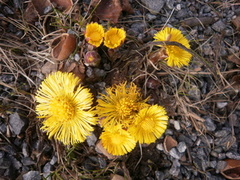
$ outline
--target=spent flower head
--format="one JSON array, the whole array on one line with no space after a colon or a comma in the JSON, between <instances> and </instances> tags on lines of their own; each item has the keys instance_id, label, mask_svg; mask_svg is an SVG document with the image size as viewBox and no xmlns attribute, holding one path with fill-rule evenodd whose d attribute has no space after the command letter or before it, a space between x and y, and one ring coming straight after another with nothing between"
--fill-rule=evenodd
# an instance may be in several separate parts
<instances>
[{"instance_id":1,"label":"spent flower head","mask_svg":"<svg viewBox=\"0 0 240 180\"><path fill-rule=\"evenodd\" d=\"M114 49L120 46L124 41L126 37L126 33L125 30L118 28L111 28L105 33L104 40L104 45L109 48L112 49Z\"/></svg>"},{"instance_id":2,"label":"spent flower head","mask_svg":"<svg viewBox=\"0 0 240 180\"><path fill-rule=\"evenodd\" d=\"M92 125L96 125L96 118L93 116L95 115L91 109L93 99L89 89L79 86L80 79L71 73L64 73L59 71L49 75L41 84L39 89L36 94L36 101L39 103L36 107L36 111L40 118L44 118L43 125L41 128L42 130L46 131L49 138L53 137L55 139L60 141L66 145L71 145L76 143L83 142L93 129Z\"/></svg>"},{"instance_id":3,"label":"spent flower head","mask_svg":"<svg viewBox=\"0 0 240 180\"><path fill-rule=\"evenodd\" d=\"M121 128L121 126L116 126L112 128L106 128L105 131L103 131L100 137L103 146L110 154L120 156L118 155L123 155L133 150L136 144L136 141L132 135L127 131Z\"/></svg>"},{"instance_id":4,"label":"spent flower head","mask_svg":"<svg viewBox=\"0 0 240 180\"><path fill-rule=\"evenodd\" d=\"M96 47L98 47L102 44L104 36L104 30L103 26L97 23L91 23L86 26L85 37L86 41L88 41L88 43Z\"/></svg>"},{"instance_id":5,"label":"spent flower head","mask_svg":"<svg viewBox=\"0 0 240 180\"><path fill-rule=\"evenodd\" d=\"M168 121L168 117L165 110L162 106L157 105L153 105L148 107L147 107L140 110L129 129L130 134L140 143L144 143L148 144L152 143L156 141L156 139L160 138L165 131L167 127Z\"/></svg>"},{"instance_id":6,"label":"spent flower head","mask_svg":"<svg viewBox=\"0 0 240 180\"><path fill-rule=\"evenodd\" d=\"M143 100L139 91L136 85L132 83L127 86L127 83L125 82L106 89L106 95L102 94L100 98L97 100L98 104L96 107L96 113L101 120L100 124L104 127L110 127L110 128L120 124L125 128L127 128L134 118L138 111L144 107L149 106L146 104L146 100Z\"/></svg>"},{"instance_id":7,"label":"spent flower head","mask_svg":"<svg viewBox=\"0 0 240 180\"><path fill-rule=\"evenodd\" d=\"M178 66L176 67L181 67L185 65L188 65L191 59L192 55L188 52L184 50L177 46L173 45L159 45L164 48L166 48L165 49L167 56L166 61L167 59L167 65L171 67ZM154 37L155 41L174 41L179 43L183 45L187 48L190 48L189 42L186 37L184 37L180 30L173 28L167 27L162 30L156 33Z\"/></svg>"}]
</instances>

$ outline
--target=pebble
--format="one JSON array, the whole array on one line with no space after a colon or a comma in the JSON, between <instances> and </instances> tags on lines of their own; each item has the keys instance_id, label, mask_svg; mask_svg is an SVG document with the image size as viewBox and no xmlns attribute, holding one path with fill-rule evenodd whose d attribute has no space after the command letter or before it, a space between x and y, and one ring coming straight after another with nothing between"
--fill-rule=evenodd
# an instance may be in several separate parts
<instances>
[{"instance_id":1,"label":"pebble","mask_svg":"<svg viewBox=\"0 0 240 180\"><path fill-rule=\"evenodd\" d=\"M162 143L158 144L157 143L156 147L158 150L163 151L164 150L163 145Z\"/></svg>"},{"instance_id":2,"label":"pebble","mask_svg":"<svg viewBox=\"0 0 240 180\"><path fill-rule=\"evenodd\" d=\"M142 3L146 5L146 6L152 14L157 14L163 7L165 3L165 0L160 0L162 1L156 0L141 0Z\"/></svg>"},{"instance_id":3,"label":"pebble","mask_svg":"<svg viewBox=\"0 0 240 180\"><path fill-rule=\"evenodd\" d=\"M30 171L28 172L22 176L23 180L41 180L41 176L39 172L37 171Z\"/></svg>"},{"instance_id":4,"label":"pebble","mask_svg":"<svg viewBox=\"0 0 240 180\"><path fill-rule=\"evenodd\" d=\"M231 159L240 160L240 154L236 152L227 152L226 155L227 158Z\"/></svg>"},{"instance_id":5,"label":"pebble","mask_svg":"<svg viewBox=\"0 0 240 180\"><path fill-rule=\"evenodd\" d=\"M157 16L150 13L147 13L146 15L146 19L149 21L151 21L157 18Z\"/></svg>"},{"instance_id":6,"label":"pebble","mask_svg":"<svg viewBox=\"0 0 240 180\"><path fill-rule=\"evenodd\" d=\"M226 26L226 22L225 24L222 20L218 20L220 21L215 22L212 26L213 29L218 32L223 32L221 31L225 30Z\"/></svg>"},{"instance_id":7,"label":"pebble","mask_svg":"<svg viewBox=\"0 0 240 180\"><path fill-rule=\"evenodd\" d=\"M88 144L88 146L95 146L97 139L97 138L93 132L89 137L88 135L86 140Z\"/></svg>"},{"instance_id":8,"label":"pebble","mask_svg":"<svg viewBox=\"0 0 240 180\"><path fill-rule=\"evenodd\" d=\"M216 126L211 118L207 117L208 118L204 118L205 120L204 124L207 130L208 131L212 132L215 131L216 127Z\"/></svg>"},{"instance_id":9,"label":"pebble","mask_svg":"<svg viewBox=\"0 0 240 180\"><path fill-rule=\"evenodd\" d=\"M178 131L181 130L180 124L179 121L173 121L174 128Z\"/></svg>"},{"instance_id":10,"label":"pebble","mask_svg":"<svg viewBox=\"0 0 240 180\"><path fill-rule=\"evenodd\" d=\"M180 159L181 158L181 154L180 153L176 148L172 148L169 152L170 156L171 156L176 159Z\"/></svg>"},{"instance_id":11,"label":"pebble","mask_svg":"<svg viewBox=\"0 0 240 180\"><path fill-rule=\"evenodd\" d=\"M172 176L177 177L179 175L180 171L180 165L179 161L175 159L174 161L173 159L173 163L169 171L169 172Z\"/></svg>"},{"instance_id":12,"label":"pebble","mask_svg":"<svg viewBox=\"0 0 240 180\"><path fill-rule=\"evenodd\" d=\"M17 112L14 113L9 116L9 123L11 131L15 134L18 135L25 130L26 124L25 120L22 119Z\"/></svg>"},{"instance_id":13,"label":"pebble","mask_svg":"<svg viewBox=\"0 0 240 180\"><path fill-rule=\"evenodd\" d=\"M185 142L179 142L177 146L177 150L181 153L184 153L186 151L187 147Z\"/></svg>"},{"instance_id":14,"label":"pebble","mask_svg":"<svg viewBox=\"0 0 240 180\"><path fill-rule=\"evenodd\" d=\"M226 107L228 104L228 102L217 102L217 107L221 109L222 108Z\"/></svg>"}]
</instances>

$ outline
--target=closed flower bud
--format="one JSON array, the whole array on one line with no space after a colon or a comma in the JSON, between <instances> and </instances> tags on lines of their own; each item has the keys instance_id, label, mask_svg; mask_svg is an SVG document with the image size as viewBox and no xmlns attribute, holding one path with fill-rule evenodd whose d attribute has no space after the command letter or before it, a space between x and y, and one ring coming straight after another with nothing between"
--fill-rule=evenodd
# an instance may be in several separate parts
<instances>
[{"instance_id":1,"label":"closed flower bud","mask_svg":"<svg viewBox=\"0 0 240 180\"><path fill-rule=\"evenodd\" d=\"M85 54L84 59L84 63L86 66L90 66L95 67L99 65L101 58L99 54L97 53L99 52L93 51L89 51Z\"/></svg>"}]
</instances>

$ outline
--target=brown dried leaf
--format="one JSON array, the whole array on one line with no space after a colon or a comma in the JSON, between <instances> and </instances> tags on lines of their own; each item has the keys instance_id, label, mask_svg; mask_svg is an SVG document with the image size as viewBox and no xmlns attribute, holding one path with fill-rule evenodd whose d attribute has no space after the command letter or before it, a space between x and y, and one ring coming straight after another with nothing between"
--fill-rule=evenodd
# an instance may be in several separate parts
<instances>
[{"instance_id":1,"label":"brown dried leaf","mask_svg":"<svg viewBox=\"0 0 240 180\"><path fill-rule=\"evenodd\" d=\"M34 7L33 3L30 1L29 1L26 9L24 13L24 19L29 23L31 23L35 21L39 15L37 11Z\"/></svg>"},{"instance_id":2,"label":"brown dried leaf","mask_svg":"<svg viewBox=\"0 0 240 180\"><path fill-rule=\"evenodd\" d=\"M58 64L53 62L54 63L47 61L49 62L47 62L42 66L41 70L43 74L47 75L53 72L56 72L58 68Z\"/></svg>"},{"instance_id":3,"label":"brown dried leaf","mask_svg":"<svg viewBox=\"0 0 240 180\"><path fill-rule=\"evenodd\" d=\"M103 146L101 141L98 141L97 145L96 143L96 151L100 153L105 155L108 159L113 159L117 157L113 155L107 152L107 151Z\"/></svg>"},{"instance_id":4,"label":"brown dried leaf","mask_svg":"<svg viewBox=\"0 0 240 180\"><path fill-rule=\"evenodd\" d=\"M32 5L33 3L34 7L40 16L44 15L45 13L44 14L45 9L49 6L51 6L51 2L50 4L49 0L40 0L42 1L36 0L32 0Z\"/></svg>"},{"instance_id":5,"label":"brown dried leaf","mask_svg":"<svg viewBox=\"0 0 240 180\"><path fill-rule=\"evenodd\" d=\"M240 16L237 16L236 18L232 20L232 23L236 26L236 30L240 31Z\"/></svg>"},{"instance_id":6,"label":"brown dried leaf","mask_svg":"<svg viewBox=\"0 0 240 180\"><path fill-rule=\"evenodd\" d=\"M91 6L96 7L95 14L95 15L98 19L111 21L113 23L117 23L120 15L121 15L122 11L126 11L130 13L134 12L133 11L130 4L128 0L92 0L91 2Z\"/></svg>"},{"instance_id":7,"label":"brown dried leaf","mask_svg":"<svg viewBox=\"0 0 240 180\"><path fill-rule=\"evenodd\" d=\"M50 0L51 2L52 3L57 6L57 8L65 13L69 13L73 5L73 1L71 0Z\"/></svg>"},{"instance_id":8,"label":"brown dried leaf","mask_svg":"<svg viewBox=\"0 0 240 180\"><path fill-rule=\"evenodd\" d=\"M192 27L202 25L208 25L214 23L216 20L212 17L202 17L196 18L198 17L194 17L186 19L181 22L181 25L185 27Z\"/></svg>"},{"instance_id":9,"label":"brown dried leaf","mask_svg":"<svg viewBox=\"0 0 240 180\"><path fill-rule=\"evenodd\" d=\"M68 58L71 53L75 50L76 46L76 37L74 35L66 33L63 33L58 37L53 40L51 44L52 51L51 54L54 59L60 61L65 59Z\"/></svg>"},{"instance_id":10,"label":"brown dried leaf","mask_svg":"<svg viewBox=\"0 0 240 180\"><path fill-rule=\"evenodd\" d=\"M111 179L112 180L125 180L125 178L124 177L117 174L112 174L110 175Z\"/></svg>"},{"instance_id":11,"label":"brown dried leaf","mask_svg":"<svg viewBox=\"0 0 240 180\"><path fill-rule=\"evenodd\" d=\"M174 147L176 147L178 143L177 142L177 141L170 136L166 136L164 139L163 145L164 149L167 153Z\"/></svg>"},{"instance_id":12,"label":"brown dried leaf","mask_svg":"<svg viewBox=\"0 0 240 180\"><path fill-rule=\"evenodd\" d=\"M233 87L234 88L238 90L240 90L240 75L236 75L232 77L231 82L231 83Z\"/></svg>"},{"instance_id":13,"label":"brown dried leaf","mask_svg":"<svg viewBox=\"0 0 240 180\"><path fill-rule=\"evenodd\" d=\"M227 163L227 164L225 168L221 170L221 173L225 178L235 180L239 180L240 178L240 160L230 159L228 159L224 161Z\"/></svg>"},{"instance_id":14,"label":"brown dried leaf","mask_svg":"<svg viewBox=\"0 0 240 180\"><path fill-rule=\"evenodd\" d=\"M239 65L240 65L240 52L238 52L238 53L230 55L231 56L228 56L227 60Z\"/></svg>"}]
</instances>

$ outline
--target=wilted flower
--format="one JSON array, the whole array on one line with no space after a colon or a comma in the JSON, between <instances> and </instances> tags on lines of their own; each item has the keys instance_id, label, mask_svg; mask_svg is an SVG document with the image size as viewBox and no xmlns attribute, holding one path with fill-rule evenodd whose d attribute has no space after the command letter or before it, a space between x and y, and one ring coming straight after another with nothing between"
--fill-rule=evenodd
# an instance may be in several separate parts
<instances>
[{"instance_id":1,"label":"wilted flower","mask_svg":"<svg viewBox=\"0 0 240 180\"><path fill-rule=\"evenodd\" d=\"M96 125L96 119L91 109L92 101L92 96L88 89L81 86L78 87L80 79L75 76L71 73L64 73L59 71L49 75L42 83L36 95L36 101L39 103L36 107L36 111L40 118L44 118L43 125L41 129L47 132L48 137L51 138L52 137L62 142L66 145L74 144L79 142L83 142L93 129L92 125Z\"/></svg>"},{"instance_id":2,"label":"wilted flower","mask_svg":"<svg viewBox=\"0 0 240 180\"><path fill-rule=\"evenodd\" d=\"M167 61L167 65L172 67L174 66L181 67L185 65L188 65L191 59L192 55L188 52L184 50L177 46L173 45L159 45L164 48L165 48L167 57L166 59ZM187 48L190 48L189 42L183 35L180 30L172 28L167 27L165 28L157 33L156 33L154 37L155 41L174 41L179 43L183 45Z\"/></svg>"},{"instance_id":3,"label":"wilted flower","mask_svg":"<svg viewBox=\"0 0 240 180\"><path fill-rule=\"evenodd\" d=\"M140 92L138 90L136 85L132 83L128 86L127 86L126 82L106 89L106 95L102 94L100 98L97 100L98 104L96 107L96 112L101 120L101 125L105 127L113 127L119 124L123 125L123 127L128 127L139 110L146 106L149 106L145 103L146 101L147 100L142 100Z\"/></svg>"},{"instance_id":4,"label":"wilted flower","mask_svg":"<svg viewBox=\"0 0 240 180\"><path fill-rule=\"evenodd\" d=\"M109 48L112 49L119 47L124 41L126 37L126 33L125 30L117 28L110 28L105 34L104 39L105 37L104 41L104 45Z\"/></svg>"},{"instance_id":5,"label":"wilted flower","mask_svg":"<svg viewBox=\"0 0 240 180\"><path fill-rule=\"evenodd\" d=\"M123 129L119 126L116 126L112 128L111 129L107 128L102 133L100 137L103 146L110 154L115 155L123 155L133 150L136 144L136 142L133 136L130 135L129 132Z\"/></svg>"},{"instance_id":6,"label":"wilted flower","mask_svg":"<svg viewBox=\"0 0 240 180\"><path fill-rule=\"evenodd\" d=\"M104 35L104 30L103 26L97 23L91 23L86 26L86 28L85 37L89 44L90 44L96 47L99 47L103 41Z\"/></svg>"},{"instance_id":7,"label":"wilted flower","mask_svg":"<svg viewBox=\"0 0 240 180\"><path fill-rule=\"evenodd\" d=\"M130 126L129 131L132 136L140 143L145 143L149 144L156 141L157 138L160 138L165 131L167 127L168 119L168 117L165 110L162 106L157 105L154 105L147 107L140 110L138 114L135 118L132 125Z\"/></svg>"}]
</instances>

